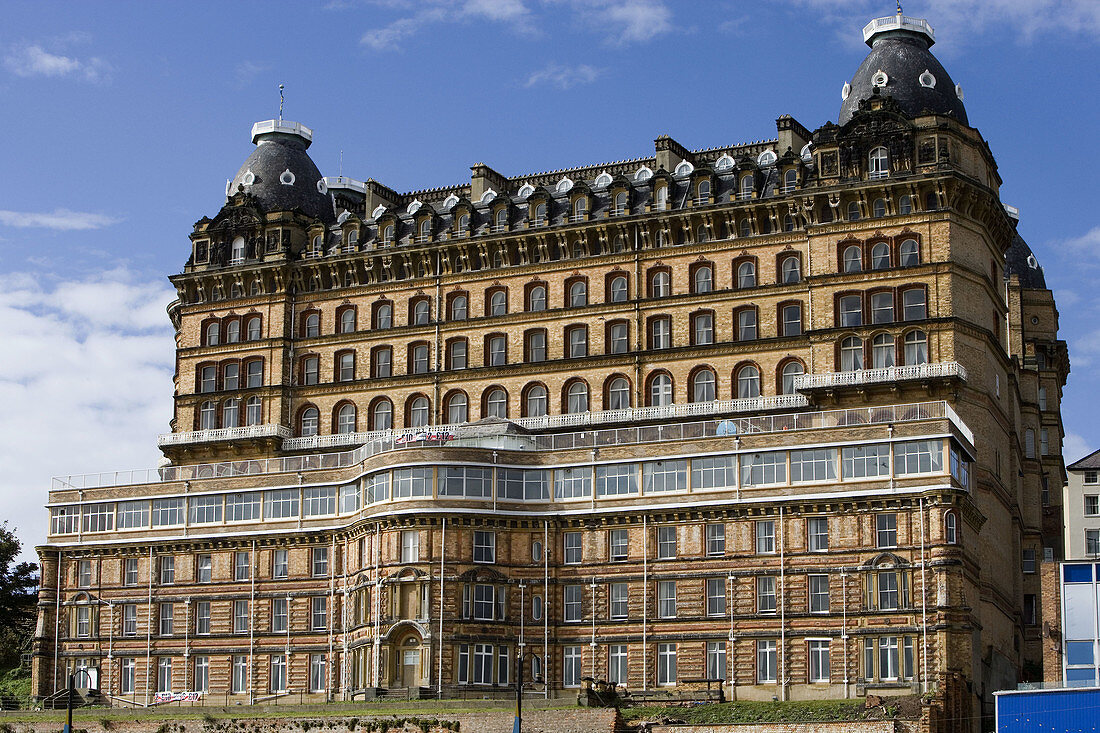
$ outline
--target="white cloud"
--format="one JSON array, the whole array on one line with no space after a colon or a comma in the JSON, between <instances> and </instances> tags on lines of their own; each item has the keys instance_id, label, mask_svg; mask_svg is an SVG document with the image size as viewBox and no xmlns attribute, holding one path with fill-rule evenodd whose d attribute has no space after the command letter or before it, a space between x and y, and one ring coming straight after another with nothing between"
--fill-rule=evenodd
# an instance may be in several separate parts
<instances>
[{"instance_id":1,"label":"white cloud","mask_svg":"<svg viewBox=\"0 0 1100 733\"><path fill-rule=\"evenodd\" d=\"M1079 251L1083 251L1095 254L1100 255L1100 225L1095 226L1083 235L1065 240L1058 246Z\"/></svg>"},{"instance_id":2,"label":"white cloud","mask_svg":"<svg viewBox=\"0 0 1100 733\"><path fill-rule=\"evenodd\" d=\"M267 65L260 64L250 60L243 60L236 65L234 69L234 74L236 81L237 87L243 87L250 83L255 77L269 68Z\"/></svg>"},{"instance_id":3,"label":"white cloud","mask_svg":"<svg viewBox=\"0 0 1100 733\"><path fill-rule=\"evenodd\" d=\"M524 84L528 88L542 84L549 84L560 89L565 90L580 84L587 84L596 80L603 73L600 69L584 64L576 66L566 66L552 63L542 69L531 73Z\"/></svg>"},{"instance_id":4,"label":"white cloud","mask_svg":"<svg viewBox=\"0 0 1100 733\"><path fill-rule=\"evenodd\" d=\"M103 58L92 57L82 60L75 57L51 53L38 44L27 44L13 48L4 59L4 66L12 73L21 77L73 77L95 82L106 81L112 68Z\"/></svg>"},{"instance_id":5,"label":"white cloud","mask_svg":"<svg viewBox=\"0 0 1100 733\"><path fill-rule=\"evenodd\" d=\"M1065 460L1066 466L1081 459L1092 453L1094 449L1090 447L1086 439L1077 433L1067 432L1063 439L1062 454Z\"/></svg>"},{"instance_id":6,"label":"white cloud","mask_svg":"<svg viewBox=\"0 0 1100 733\"><path fill-rule=\"evenodd\" d=\"M417 10L382 27L366 31L360 42L378 51L395 50L400 48L401 42L417 33L427 25L471 20L496 22L508 24L515 30L526 32L533 30L530 24L530 10L523 0L466 0L459 7L451 0L423 0L415 5ZM391 0L379 0L374 4L410 10L414 7L411 3Z\"/></svg>"},{"instance_id":7,"label":"white cloud","mask_svg":"<svg viewBox=\"0 0 1100 733\"><path fill-rule=\"evenodd\" d=\"M956 38L979 34L988 29L1008 26L1024 40L1029 41L1038 34L1056 32L1100 38L1100 4L1094 0L927 0L918 13L909 12L927 18L935 28L949 29ZM793 0L795 4L811 7L831 15L831 19L860 20L864 22L871 17L891 14L890 7L877 0Z\"/></svg>"},{"instance_id":8,"label":"white cloud","mask_svg":"<svg viewBox=\"0 0 1100 733\"><path fill-rule=\"evenodd\" d=\"M672 30L672 11L663 0L613 0L609 2L596 3L593 12L598 16L602 27L606 27L610 32L610 40L619 44L648 41Z\"/></svg>"},{"instance_id":9,"label":"white cloud","mask_svg":"<svg viewBox=\"0 0 1100 733\"><path fill-rule=\"evenodd\" d=\"M60 208L50 212L23 212L7 210L0 210L0 225L21 228L42 228L67 231L99 229L119 223L120 219L100 214L84 212L78 212Z\"/></svg>"},{"instance_id":10,"label":"white cloud","mask_svg":"<svg viewBox=\"0 0 1100 733\"><path fill-rule=\"evenodd\" d=\"M0 341L6 345L0 353L0 401L8 418L0 423L0 497L7 519L18 528L27 560L46 536L46 514L43 508L52 475L154 466L158 458L155 436L167 430L172 411L173 331L163 307L176 296L166 281L143 281L127 270L97 272L80 279L58 280L31 273L0 274Z\"/></svg>"}]
</instances>

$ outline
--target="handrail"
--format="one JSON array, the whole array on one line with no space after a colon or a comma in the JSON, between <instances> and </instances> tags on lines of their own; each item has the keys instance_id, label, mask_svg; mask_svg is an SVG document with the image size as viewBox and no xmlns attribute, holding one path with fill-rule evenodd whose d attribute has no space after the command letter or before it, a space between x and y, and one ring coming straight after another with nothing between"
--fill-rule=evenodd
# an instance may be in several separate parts
<instances>
[{"instance_id":1,"label":"handrail","mask_svg":"<svg viewBox=\"0 0 1100 733\"><path fill-rule=\"evenodd\" d=\"M803 390L826 387L846 386L921 379L955 377L966 380L967 374L963 365L957 362L935 362L925 364L813 374L805 374L794 377L794 389Z\"/></svg>"},{"instance_id":2,"label":"handrail","mask_svg":"<svg viewBox=\"0 0 1100 733\"><path fill-rule=\"evenodd\" d=\"M579 427L581 431L515 436L529 442L526 450L549 451L620 444L661 442L739 434L757 434L859 425L898 423L948 417L973 446L974 435L945 400L807 412L803 411L736 417L737 408L763 410L759 405L787 406L778 400L790 400L790 406L807 403L800 394L777 397L722 401L519 419L513 422L524 428L535 430L556 427ZM359 446L348 451L186 465L93 474L53 477L54 490L81 489L253 475L305 472L351 467L375 455L421 443L450 443L462 425L437 425L417 428L350 434L346 438ZM318 446L304 446L301 439L284 440L284 446L328 448L343 436L319 436ZM709 419L647 425L629 425L655 418L702 416ZM582 429L616 423L621 427ZM480 438L462 438L463 445Z\"/></svg>"}]
</instances>

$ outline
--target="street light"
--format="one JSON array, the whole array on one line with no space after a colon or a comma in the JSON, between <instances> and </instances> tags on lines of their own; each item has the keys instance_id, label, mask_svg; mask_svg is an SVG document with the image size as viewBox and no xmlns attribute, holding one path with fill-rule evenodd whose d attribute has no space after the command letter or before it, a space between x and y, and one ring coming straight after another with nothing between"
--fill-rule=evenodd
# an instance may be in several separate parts
<instances>
[{"instance_id":1,"label":"street light","mask_svg":"<svg viewBox=\"0 0 1100 733\"><path fill-rule=\"evenodd\" d=\"M523 645L517 645L517 672L516 695L516 705L513 730L513 733L521 733L522 725L522 694L524 679L524 659L529 656L538 659L538 656L532 652L523 652ZM541 668L540 674L533 676L533 681L537 683L542 683Z\"/></svg>"}]
</instances>

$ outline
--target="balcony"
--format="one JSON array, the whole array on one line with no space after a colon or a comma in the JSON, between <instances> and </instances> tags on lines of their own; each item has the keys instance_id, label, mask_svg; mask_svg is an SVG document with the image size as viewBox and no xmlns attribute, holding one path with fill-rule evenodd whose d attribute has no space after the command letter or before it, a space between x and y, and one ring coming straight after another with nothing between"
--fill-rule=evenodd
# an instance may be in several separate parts
<instances>
[{"instance_id":1,"label":"balcony","mask_svg":"<svg viewBox=\"0 0 1100 733\"><path fill-rule=\"evenodd\" d=\"M817 374L805 374L794 378L794 388L801 392L824 389L936 379L959 379L964 381L968 378L965 369L959 362L940 362L906 366L897 366L875 369L867 369Z\"/></svg>"},{"instance_id":2,"label":"balcony","mask_svg":"<svg viewBox=\"0 0 1100 733\"><path fill-rule=\"evenodd\" d=\"M720 400L653 407L629 408L625 409L520 418L514 421L522 427L531 430L541 430L568 427L672 419L676 418L806 407L809 403L803 395L778 395L780 396L730 400Z\"/></svg>"},{"instance_id":3,"label":"balcony","mask_svg":"<svg viewBox=\"0 0 1100 733\"><path fill-rule=\"evenodd\" d=\"M163 434L158 438L158 447L190 445L248 439L279 438L289 438L291 434L289 429L281 425L265 424L231 428L226 428Z\"/></svg>"}]
</instances>

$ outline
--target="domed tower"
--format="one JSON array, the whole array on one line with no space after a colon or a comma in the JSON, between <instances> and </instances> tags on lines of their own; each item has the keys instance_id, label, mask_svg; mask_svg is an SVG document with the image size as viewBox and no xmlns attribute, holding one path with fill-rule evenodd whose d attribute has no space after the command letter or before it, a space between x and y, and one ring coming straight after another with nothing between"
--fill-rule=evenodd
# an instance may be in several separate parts
<instances>
[{"instance_id":1,"label":"domed tower","mask_svg":"<svg viewBox=\"0 0 1100 733\"><path fill-rule=\"evenodd\" d=\"M227 197L240 190L252 195L258 204L268 213L279 211L297 211L328 224L335 220L332 202L325 183L317 167L306 152L312 141L312 130L300 123L276 119L254 123L251 133L252 142L257 146L227 186Z\"/></svg>"},{"instance_id":2,"label":"domed tower","mask_svg":"<svg viewBox=\"0 0 1100 733\"><path fill-rule=\"evenodd\" d=\"M963 102L963 92L929 50L935 41L933 29L926 20L902 15L900 8L896 15L874 19L863 28L864 41L872 48L851 80L844 85L838 122L842 126L850 122L855 113L877 96L891 98L901 112L910 118L931 113L952 116L964 124L969 124Z\"/></svg>"}]
</instances>

